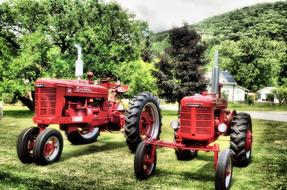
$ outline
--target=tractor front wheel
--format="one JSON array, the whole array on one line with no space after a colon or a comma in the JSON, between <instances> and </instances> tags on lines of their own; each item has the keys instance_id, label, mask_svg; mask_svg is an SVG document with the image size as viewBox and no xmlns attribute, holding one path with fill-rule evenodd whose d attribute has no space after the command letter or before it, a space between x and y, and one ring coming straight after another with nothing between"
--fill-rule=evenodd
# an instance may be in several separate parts
<instances>
[{"instance_id":1,"label":"tractor front wheel","mask_svg":"<svg viewBox=\"0 0 287 190\"><path fill-rule=\"evenodd\" d=\"M155 148L153 151L153 146L151 145L147 145L143 142L141 142L138 146L135 154L134 161L134 171L137 179L143 180L154 174L156 167L156 152Z\"/></svg>"},{"instance_id":2,"label":"tractor front wheel","mask_svg":"<svg viewBox=\"0 0 287 190\"><path fill-rule=\"evenodd\" d=\"M137 96L136 95L130 103L129 108L126 116L125 132L126 142L129 148L132 152L136 152L137 147L142 140L148 138L154 139L158 139L161 131L161 115L159 105L157 98L149 93L142 93Z\"/></svg>"},{"instance_id":3,"label":"tractor front wheel","mask_svg":"<svg viewBox=\"0 0 287 190\"><path fill-rule=\"evenodd\" d=\"M230 141L230 148L232 151L232 158L233 164L234 166L243 167L248 166L251 161L252 145L252 127L251 118L249 114L245 113L239 113L233 118L230 136L231 143Z\"/></svg>"},{"instance_id":4,"label":"tractor front wheel","mask_svg":"<svg viewBox=\"0 0 287 190\"><path fill-rule=\"evenodd\" d=\"M60 132L54 129L46 129L41 133L39 134L35 142L34 148L33 150L33 154L36 164L41 165L47 165L57 161L60 157L62 152L63 146L63 140L62 136Z\"/></svg>"},{"instance_id":5,"label":"tractor front wheel","mask_svg":"<svg viewBox=\"0 0 287 190\"><path fill-rule=\"evenodd\" d=\"M17 153L18 157L22 163L31 163L34 161L33 156L33 149L35 142L36 139L39 133L39 128L35 127L31 127L23 130L18 137L17 144Z\"/></svg>"},{"instance_id":6,"label":"tractor front wheel","mask_svg":"<svg viewBox=\"0 0 287 190\"><path fill-rule=\"evenodd\" d=\"M178 160L186 161L191 160L197 157L197 155L198 151L187 150L175 149L175 153Z\"/></svg>"},{"instance_id":7,"label":"tractor front wheel","mask_svg":"<svg viewBox=\"0 0 287 190\"><path fill-rule=\"evenodd\" d=\"M218 190L226 190L230 189L231 185L232 177L232 173L233 169L231 157L231 151L230 149L226 149L220 153L219 158L217 164L215 178L215 189Z\"/></svg>"},{"instance_id":8,"label":"tractor front wheel","mask_svg":"<svg viewBox=\"0 0 287 190\"><path fill-rule=\"evenodd\" d=\"M94 128L90 131L80 131L78 130L70 133L66 133L68 139L73 145L77 145L86 144L92 143L96 141L100 133L100 128Z\"/></svg>"}]
</instances>

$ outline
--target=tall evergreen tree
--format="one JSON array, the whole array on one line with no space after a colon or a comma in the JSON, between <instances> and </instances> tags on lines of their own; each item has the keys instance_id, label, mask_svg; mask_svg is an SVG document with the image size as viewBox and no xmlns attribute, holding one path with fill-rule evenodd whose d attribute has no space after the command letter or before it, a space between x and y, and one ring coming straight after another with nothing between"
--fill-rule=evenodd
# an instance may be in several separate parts
<instances>
[{"instance_id":1,"label":"tall evergreen tree","mask_svg":"<svg viewBox=\"0 0 287 190\"><path fill-rule=\"evenodd\" d=\"M178 101L180 104L180 101L183 97L194 94L200 92L206 88L207 82L204 77L204 67L203 67L206 63L204 60L203 55L206 48L205 44L202 43L200 35L193 29L189 30L189 29L186 23L183 27L179 28L175 28L169 31L169 35L171 46L170 48L166 49L166 54L158 63L154 64L157 69L154 73L154 75L157 79L157 85L159 89L159 96L169 102L174 102Z\"/></svg>"}]
</instances>

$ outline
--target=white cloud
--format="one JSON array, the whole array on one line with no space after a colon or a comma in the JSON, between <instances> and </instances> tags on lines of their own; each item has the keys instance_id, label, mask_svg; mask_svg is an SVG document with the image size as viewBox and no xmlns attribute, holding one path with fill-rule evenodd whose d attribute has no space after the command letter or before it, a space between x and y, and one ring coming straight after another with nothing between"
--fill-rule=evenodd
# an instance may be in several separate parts
<instances>
[{"instance_id":1,"label":"white cloud","mask_svg":"<svg viewBox=\"0 0 287 190\"><path fill-rule=\"evenodd\" d=\"M198 22L211 16L217 15L226 12L239 8L246 6L252 5L257 3L270 2L274 2L278 0L115 0L122 5L122 7L127 9L131 12L135 14L138 19L146 20L149 24L151 30L156 32L166 30L171 28L174 26L181 26L184 21L191 24Z\"/></svg>"}]
</instances>

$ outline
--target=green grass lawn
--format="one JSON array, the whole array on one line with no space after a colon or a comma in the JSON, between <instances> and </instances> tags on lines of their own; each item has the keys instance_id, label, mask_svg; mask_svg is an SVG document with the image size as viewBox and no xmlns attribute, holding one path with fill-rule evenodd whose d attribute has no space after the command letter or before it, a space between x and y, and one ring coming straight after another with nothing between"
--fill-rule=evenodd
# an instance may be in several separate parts
<instances>
[{"instance_id":1,"label":"green grass lawn","mask_svg":"<svg viewBox=\"0 0 287 190\"><path fill-rule=\"evenodd\" d=\"M214 189L214 180L213 153L208 153L200 152L198 157L191 162L177 161L173 149L162 149L158 150L158 163L156 173L153 177L145 181L136 181L133 171L133 161L134 155L130 153L125 143L125 140L121 132L110 133L108 132L102 133L97 142L89 145L73 146L66 140L64 142L64 147L61 159L56 163L46 166L38 166L34 164L22 164L18 159L16 153L16 140L18 135L24 128L33 126L31 118L33 114L28 111L24 108L14 107L5 107L4 117L0 122L0 189L115 189ZM245 189L269 189L287 189L287 123L258 120L253 120L254 142L253 157L253 161L248 168L234 168L232 189L236 189L240 190ZM163 119L162 139L167 139L172 140L173 136L173 132L168 123L176 117L173 112L164 112ZM220 138L218 142L223 147L228 147L229 141L229 137Z\"/></svg>"}]
</instances>

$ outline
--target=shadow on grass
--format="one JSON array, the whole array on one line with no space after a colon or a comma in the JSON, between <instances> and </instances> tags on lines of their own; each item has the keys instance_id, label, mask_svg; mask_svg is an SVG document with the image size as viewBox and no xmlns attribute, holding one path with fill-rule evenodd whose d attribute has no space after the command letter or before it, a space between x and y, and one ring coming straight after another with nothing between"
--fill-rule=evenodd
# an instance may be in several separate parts
<instances>
[{"instance_id":1,"label":"shadow on grass","mask_svg":"<svg viewBox=\"0 0 287 190\"><path fill-rule=\"evenodd\" d=\"M120 148L127 147L125 143L123 142L108 142L103 145L97 145L97 142L94 143L89 145L72 145L74 146L81 147L81 149L68 150L70 151L63 153L60 161L62 161L67 160L74 157L78 157L86 155L95 154L93 153L103 152L111 150L115 150Z\"/></svg>"},{"instance_id":2,"label":"shadow on grass","mask_svg":"<svg viewBox=\"0 0 287 190\"><path fill-rule=\"evenodd\" d=\"M214 171L213 164L213 160L211 160L211 162L203 165L200 168L193 171L174 171L170 169L172 168L163 169L165 168L160 168L156 170L156 175L162 176L175 175L179 175L183 177L186 180L205 181L203 182L210 181L214 181L215 169ZM194 162L192 161L187 161L190 162ZM195 159L194 161L196 161Z\"/></svg>"},{"instance_id":3,"label":"shadow on grass","mask_svg":"<svg viewBox=\"0 0 287 190\"><path fill-rule=\"evenodd\" d=\"M13 186L18 186L23 185L27 187L27 189L64 189L62 190L67 189L66 186L62 186L57 183L54 183L53 181L43 178L41 179L33 177L26 177L20 176L22 177L13 174L7 171L0 171L0 178L1 184L7 184L7 186L10 186L10 184L13 184Z\"/></svg>"},{"instance_id":4,"label":"shadow on grass","mask_svg":"<svg viewBox=\"0 0 287 190\"><path fill-rule=\"evenodd\" d=\"M4 110L4 117L13 117L17 119L18 118L27 118L31 117L32 118L34 114L34 112L27 110Z\"/></svg>"}]
</instances>

